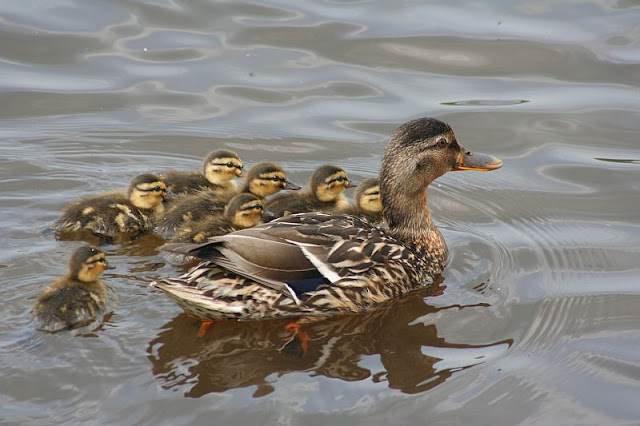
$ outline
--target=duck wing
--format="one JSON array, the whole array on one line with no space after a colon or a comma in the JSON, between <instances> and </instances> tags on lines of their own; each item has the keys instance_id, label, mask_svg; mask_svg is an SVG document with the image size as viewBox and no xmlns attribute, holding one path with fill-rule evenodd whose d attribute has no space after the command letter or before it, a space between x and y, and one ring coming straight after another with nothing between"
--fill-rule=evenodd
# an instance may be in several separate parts
<instances>
[{"instance_id":1,"label":"duck wing","mask_svg":"<svg viewBox=\"0 0 640 426\"><path fill-rule=\"evenodd\" d=\"M406 255L405 249L380 229L366 221L352 216L318 213L303 213L284 217L263 225L212 238L206 243L198 245L190 244L171 244L163 246L163 250L182 253L212 262L230 271L280 291L298 301L296 296L314 289L323 284L330 285L346 277L364 274L374 266Z\"/></svg>"}]
</instances>

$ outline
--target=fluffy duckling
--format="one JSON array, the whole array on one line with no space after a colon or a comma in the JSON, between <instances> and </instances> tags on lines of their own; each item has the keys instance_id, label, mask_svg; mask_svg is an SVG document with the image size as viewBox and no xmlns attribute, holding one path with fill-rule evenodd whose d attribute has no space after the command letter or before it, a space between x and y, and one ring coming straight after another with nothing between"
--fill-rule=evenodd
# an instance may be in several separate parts
<instances>
[{"instance_id":1,"label":"fluffy duckling","mask_svg":"<svg viewBox=\"0 0 640 426\"><path fill-rule=\"evenodd\" d=\"M193 223L187 224L180 229L172 240L172 242L189 242L198 243L203 242L210 237L223 235L241 229L249 228L258 225L268 212L265 211L263 203L259 198L252 194L248 193L242 193L233 197L225 208L223 214L214 215Z\"/></svg>"},{"instance_id":2,"label":"fluffy duckling","mask_svg":"<svg viewBox=\"0 0 640 426\"><path fill-rule=\"evenodd\" d=\"M197 194L180 197L159 218L155 232L166 238L170 238L183 226L203 219L211 215L221 214L231 197L229 193L221 194L206 191ZM297 190L301 187L286 179L286 174L280 166L270 163L258 163L249 169L240 193L250 193L262 200L266 197L282 190Z\"/></svg>"},{"instance_id":3,"label":"fluffy duckling","mask_svg":"<svg viewBox=\"0 0 640 426\"><path fill-rule=\"evenodd\" d=\"M267 204L267 208L277 217L298 213L319 211L328 212L337 212L347 209L351 206L342 192L347 188L353 188L357 184L349 179L346 173L342 168L331 165L323 165L316 169L311 176L308 190L300 193L295 193L285 194L272 200Z\"/></svg>"},{"instance_id":4,"label":"fluffy duckling","mask_svg":"<svg viewBox=\"0 0 640 426\"><path fill-rule=\"evenodd\" d=\"M73 254L69 262L67 275L58 279L44 290L37 298L32 311L39 329L46 331L53 332L90 322L105 312L107 298L107 288L99 279L100 274L108 267L105 253L93 247L84 246L77 249Z\"/></svg>"},{"instance_id":5,"label":"fluffy duckling","mask_svg":"<svg viewBox=\"0 0 640 426\"><path fill-rule=\"evenodd\" d=\"M58 233L88 231L101 236L114 237L124 234L134 236L149 230L153 227L153 217L164 210L163 203L167 195L166 184L158 177L151 174L141 174L131 180L126 194L116 192L90 196L71 203L64 208L62 216L52 226Z\"/></svg>"},{"instance_id":6,"label":"fluffy duckling","mask_svg":"<svg viewBox=\"0 0 640 426\"><path fill-rule=\"evenodd\" d=\"M358 186L354 195L355 205L344 211L345 213L356 216L363 217L375 223L378 223L382 221L382 203L380 193L380 187L378 178L370 178L362 181Z\"/></svg>"},{"instance_id":7,"label":"fluffy duckling","mask_svg":"<svg viewBox=\"0 0 640 426\"><path fill-rule=\"evenodd\" d=\"M222 194L228 192L234 193L238 190L232 180L241 175L243 168L243 163L235 152L227 150L216 150L209 153L206 157L203 163L203 172L180 172L174 171L165 173L163 178L168 190L177 195L192 194L196 192L205 190Z\"/></svg>"}]
</instances>

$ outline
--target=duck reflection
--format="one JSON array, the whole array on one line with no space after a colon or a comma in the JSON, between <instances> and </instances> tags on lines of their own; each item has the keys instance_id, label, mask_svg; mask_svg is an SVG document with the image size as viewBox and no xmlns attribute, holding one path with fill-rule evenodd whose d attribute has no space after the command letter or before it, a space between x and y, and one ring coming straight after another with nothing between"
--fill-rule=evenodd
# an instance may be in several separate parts
<instances>
[{"instance_id":1,"label":"duck reflection","mask_svg":"<svg viewBox=\"0 0 640 426\"><path fill-rule=\"evenodd\" d=\"M275 390L277 378L291 372L305 371L312 375L320 375L345 381L358 381L370 378L375 382L387 381L389 387L407 393L423 392L438 385L451 376L453 369L440 370L434 365L442 359L423 354L423 347L452 348L473 348L486 347L449 343L438 336L435 325L411 324L418 318L437 310L424 302L424 298L441 294L443 286L432 286L436 288L414 292L406 297L394 300L366 313L333 317L301 323L301 329L308 337L308 348L304 351L302 338L287 339L284 327L288 321L284 320L241 322L231 320L214 322L203 337L197 337L200 321L183 313L168 322L149 344L147 351L154 375L168 389L189 387L184 396L196 398L212 392L223 392L231 389L256 386L254 397L264 396ZM381 371L373 371L361 365L363 358L372 355L378 355L382 364Z\"/></svg>"}]
</instances>

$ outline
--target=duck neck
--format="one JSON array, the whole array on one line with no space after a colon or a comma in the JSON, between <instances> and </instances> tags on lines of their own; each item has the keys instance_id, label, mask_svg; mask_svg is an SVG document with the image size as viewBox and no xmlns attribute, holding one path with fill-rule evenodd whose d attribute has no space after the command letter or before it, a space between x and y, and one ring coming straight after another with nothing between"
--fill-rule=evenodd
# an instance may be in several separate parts
<instances>
[{"instance_id":1,"label":"duck neck","mask_svg":"<svg viewBox=\"0 0 640 426\"><path fill-rule=\"evenodd\" d=\"M418 250L431 247L446 247L443 236L433 222L427 203L428 193L426 186L415 194L392 190L388 188L388 192L381 188L381 193L383 209L383 216L388 226L388 230L393 236Z\"/></svg>"}]
</instances>

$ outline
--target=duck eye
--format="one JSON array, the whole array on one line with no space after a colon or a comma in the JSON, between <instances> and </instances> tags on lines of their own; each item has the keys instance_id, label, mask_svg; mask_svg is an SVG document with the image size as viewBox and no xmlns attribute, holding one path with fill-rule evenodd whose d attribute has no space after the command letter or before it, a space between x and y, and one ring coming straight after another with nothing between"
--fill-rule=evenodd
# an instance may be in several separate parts
<instances>
[{"instance_id":1,"label":"duck eye","mask_svg":"<svg viewBox=\"0 0 640 426\"><path fill-rule=\"evenodd\" d=\"M229 162L225 165L229 168L233 168L235 165L231 162Z\"/></svg>"},{"instance_id":2,"label":"duck eye","mask_svg":"<svg viewBox=\"0 0 640 426\"><path fill-rule=\"evenodd\" d=\"M343 176L340 176L335 179L339 182L341 182L345 181L345 178Z\"/></svg>"},{"instance_id":3,"label":"duck eye","mask_svg":"<svg viewBox=\"0 0 640 426\"><path fill-rule=\"evenodd\" d=\"M281 180L280 177L276 176L273 176L271 179L274 181L279 181Z\"/></svg>"},{"instance_id":4,"label":"duck eye","mask_svg":"<svg viewBox=\"0 0 640 426\"><path fill-rule=\"evenodd\" d=\"M437 142L438 147L443 147L447 145L447 140L444 138L439 138Z\"/></svg>"},{"instance_id":5,"label":"duck eye","mask_svg":"<svg viewBox=\"0 0 640 426\"><path fill-rule=\"evenodd\" d=\"M153 190L156 192L159 192L163 190L164 189L159 186L155 186Z\"/></svg>"}]
</instances>

